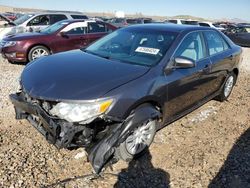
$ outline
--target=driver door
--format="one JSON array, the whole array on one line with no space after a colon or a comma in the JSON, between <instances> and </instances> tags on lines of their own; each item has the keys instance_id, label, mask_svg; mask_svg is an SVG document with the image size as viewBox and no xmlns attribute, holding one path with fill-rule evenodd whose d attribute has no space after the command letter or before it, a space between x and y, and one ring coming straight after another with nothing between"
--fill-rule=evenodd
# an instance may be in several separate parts
<instances>
[{"instance_id":1,"label":"driver door","mask_svg":"<svg viewBox=\"0 0 250 188\"><path fill-rule=\"evenodd\" d=\"M190 68L175 68L169 72L166 76L167 86L167 93L165 102L164 107L164 119L165 123L169 122L179 116L183 113L189 110L209 95L207 88L210 87L210 81L211 63L209 58L207 55L206 48L203 36L200 32L192 32L186 36L176 51L173 57L173 63L175 58L186 58L192 61L195 66ZM172 66L175 66L174 62Z\"/></svg>"}]
</instances>

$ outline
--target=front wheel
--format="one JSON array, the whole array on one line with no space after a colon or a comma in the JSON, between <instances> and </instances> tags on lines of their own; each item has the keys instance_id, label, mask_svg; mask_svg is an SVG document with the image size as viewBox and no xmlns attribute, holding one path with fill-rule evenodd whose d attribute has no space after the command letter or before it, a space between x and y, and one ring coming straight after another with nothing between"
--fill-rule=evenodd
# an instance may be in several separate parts
<instances>
[{"instance_id":1,"label":"front wheel","mask_svg":"<svg viewBox=\"0 0 250 188\"><path fill-rule=\"evenodd\" d=\"M50 54L49 50L45 47L43 46L39 46L41 45L37 46L36 46L32 48L29 52L28 57L29 62L34 60L43 56L46 56Z\"/></svg>"},{"instance_id":2,"label":"front wheel","mask_svg":"<svg viewBox=\"0 0 250 188\"><path fill-rule=\"evenodd\" d=\"M156 133L156 120L151 120L149 121L144 123L134 130L132 134L128 136L124 142L120 144L120 145L117 149L117 154L119 158L125 161L130 161L135 157L139 156L150 146L153 141L154 137Z\"/></svg>"},{"instance_id":3,"label":"front wheel","mask_svg":"<svg viewBox=\"0 0 250 188\"><path fill-rule=\"evenodd\" d=\"M226 100L227 100L231 93L236 81L236 75L234 73L230 73L226 79L225 83L221 92L219 96L215 98L218 100L222 102Z\"/></svg>"}]
</instances>

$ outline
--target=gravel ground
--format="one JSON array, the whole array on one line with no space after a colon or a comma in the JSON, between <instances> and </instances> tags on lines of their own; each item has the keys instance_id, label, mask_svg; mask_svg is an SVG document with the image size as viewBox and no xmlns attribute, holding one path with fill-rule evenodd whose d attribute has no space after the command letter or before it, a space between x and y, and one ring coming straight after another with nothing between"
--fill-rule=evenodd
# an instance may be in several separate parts
<instances>
[{"instance_id":1,"label":"gravel ground","mask_svg":"<svg viewBox=\"0 0 250 188\"><path fill-rule=\"evenodd\" d=\"M101 177L96 177L92 175L86 176L92 172L91 165L87 162L85 153L83 149L73 150L58 150L47 142L30 124L25 121L15 121L13 108L8 98L8 94L14 92L18 85L18 78L24 66L8 64L7 62L0 59L0 107L1 111L0 116L0 187L40 187L53 185L49 187L171 187L250 187L250 90L250 49L244 49L244 56L241 71L238 82L228 102L220 103L215 101L211 101L187 116L161 130L157 134L154 142L147 153L137 161L133 161L128 164L121 161L109 168L107 168Z\"/></svg>"}]
</instances>

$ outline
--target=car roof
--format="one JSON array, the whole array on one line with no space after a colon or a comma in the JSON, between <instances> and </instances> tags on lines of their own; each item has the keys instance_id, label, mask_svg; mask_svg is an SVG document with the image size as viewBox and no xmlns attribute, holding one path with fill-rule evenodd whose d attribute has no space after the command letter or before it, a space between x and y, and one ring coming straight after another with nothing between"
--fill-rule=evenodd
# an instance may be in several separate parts
<instances>
[{"instance_id":1,"label":"car roof","mask_svg":"<svg viewBox=\"0 0 250 188\"><path fill-rule=\"evenodd\" d=\"M147 29L159 31L164 31L175 32L180 33L186 31L206 30L215 30L215 29L207 27L203 27L190 25L172 24L166 24L150 23L151 24L134 25L124 28L124 30L129 29L127 30L134 29Z\"/></svg>"},{"instance_id":2,"label":"car roof","mask_svg":"<svg viewBox=\"0 0 250 188\"><path fill-rule=\"evenodd\" d=\"M78 15L85 15L85 14L78 12L62 12L64 11L60 12L62 11L54 12L45 11L43 12L31 12L26 14L40 15L47 14L52 14L52 15L56 14L60 14L71 15L71 14Z\"/></svg>"}]
</instances>

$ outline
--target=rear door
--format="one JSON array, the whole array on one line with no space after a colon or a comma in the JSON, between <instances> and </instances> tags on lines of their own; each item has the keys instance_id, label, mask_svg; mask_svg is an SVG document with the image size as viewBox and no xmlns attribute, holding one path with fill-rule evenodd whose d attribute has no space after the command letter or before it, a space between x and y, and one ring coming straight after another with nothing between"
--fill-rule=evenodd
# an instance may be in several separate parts
<instances>
[{"instance_id":1,"label":"rear door","mask_svg":"<svg viewBox=\"0 0 250 188\"><path fill-rule=\"evenodd\" d=\"M204 31L204 37L206 41L208 48L208 53L210 57L210 60L212 64L211 71L211 80L212 82L211 87L207 88L207 91L211 93L215 92L219 90L227 74L227 70L231 68L235 58L231 53L230 46L220 33L216 31L210 30L212 31Z\"/></svg>"},{"instance_id":2,"label":"rear door","mask_svg":"<svg viewBox=\"0 0 250 188\"><path fill-rule=\"evenodd\" d=\"M207 90L211 84L211 77L210 73L211 67L211 63L209 58L207 55L205 42L202 33L197 31L191 33L186 36L177 49L172 59L174 59L178 57L190 59L195 63L195 67L191 68L178 68L174 69L170 73L166 75L166 82L168 83L167 92L167 97L164 109L165 109L164 115L165 119L165 122L170 121L182 113L190 109L206 98L210 94Z\"/></svg>"},{"instance_id":3,"label":"rear door","mask_svg":"<svg viewBox=\"0 0 250 188\"><path fill-rule=\"evenodd\" d=\"M86 34L87 26L86 22L76 22L68 25L64 28L56 35L56 39L53 42L54 49L56 49L56 52L66 51L75 49L79 49L83 47L87 46L88 42L88 38Z\"/></svg>"}]
</instances>

